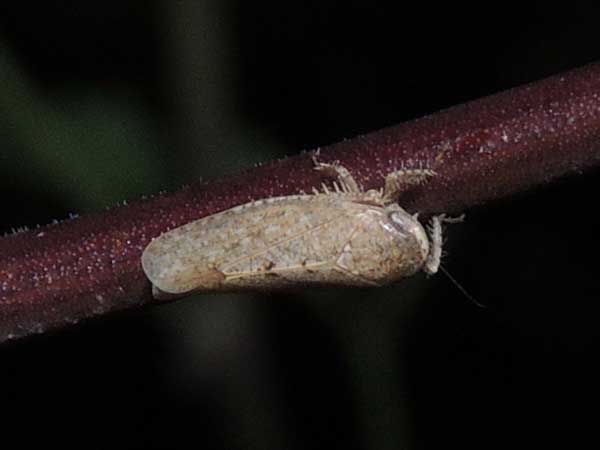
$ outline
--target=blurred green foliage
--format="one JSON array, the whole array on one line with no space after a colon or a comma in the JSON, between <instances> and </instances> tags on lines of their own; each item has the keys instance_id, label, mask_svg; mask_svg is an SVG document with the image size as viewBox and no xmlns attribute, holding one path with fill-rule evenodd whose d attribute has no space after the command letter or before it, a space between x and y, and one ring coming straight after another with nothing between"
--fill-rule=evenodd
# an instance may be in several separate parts
<instances>
[{"instance_id":1,"label":"blurred green foliage","mask_svg":"<svg viewBox=\"0 0 600 450\"><path fill-rule=\"evenodd\" d=\"M124 92L99 92L91 88L72 89L49 96L40 91L33 80L22 70L6 45L0 42L0 129L3 149L0 172L18 172L30 183L44 187L47 191L64 199L67 204L78 210L93 211L129 198L158 191L165 183L159 148L161 144L155 131L155 127L142 104Z\"/></svg>"}]
</instances>

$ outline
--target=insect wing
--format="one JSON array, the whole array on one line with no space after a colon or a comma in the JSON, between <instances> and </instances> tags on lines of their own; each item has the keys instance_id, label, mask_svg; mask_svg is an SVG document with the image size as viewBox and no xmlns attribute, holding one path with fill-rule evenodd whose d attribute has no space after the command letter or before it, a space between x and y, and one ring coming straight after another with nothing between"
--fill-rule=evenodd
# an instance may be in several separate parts
<instances>
[{"instance_id":1,"label":"insect wing","mask_svg":"<svg viewBox=\"0 0 600 450\"><path fill-rule=\"evenodd\" d=\"M254 286L268 280L267 284L278 283L272 276L285 275L295 280L310 279L320 267L333 265L345 241L355 227L357 215L366 207L340 195L310 195L273 198L244 205L189 223L163 234L149 244L142 257L142 265L147 276L159 290L172 294L181 294L193 291L208 291L228 288L228 281L234 287Z\"/></svg>"}]
</instances>

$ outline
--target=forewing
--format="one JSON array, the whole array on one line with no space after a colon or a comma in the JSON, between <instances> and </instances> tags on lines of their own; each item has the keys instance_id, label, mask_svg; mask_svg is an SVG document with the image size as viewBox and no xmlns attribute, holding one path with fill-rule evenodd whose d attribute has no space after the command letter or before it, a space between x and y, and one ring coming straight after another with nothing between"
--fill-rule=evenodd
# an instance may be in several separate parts
<instances>
[{"instance_id":1,"label":"forewing","mask_svg":"<svg viewBox=\"0 0 600 450\"><path fill-rule=\"evenodd\" d=\"M149 279L162 291L175 294L198 290L209 290L218 289L222 279L248 277L270 271L303 270L304 266L315 267L330 260L338 253L345 233L350 233L356 216L366 206L351 202L347 196L331 195L311 195L274 198L240 206L184 225L160 236L147 247L142 257L142 264Z\"/></svg>"}]
</instances>

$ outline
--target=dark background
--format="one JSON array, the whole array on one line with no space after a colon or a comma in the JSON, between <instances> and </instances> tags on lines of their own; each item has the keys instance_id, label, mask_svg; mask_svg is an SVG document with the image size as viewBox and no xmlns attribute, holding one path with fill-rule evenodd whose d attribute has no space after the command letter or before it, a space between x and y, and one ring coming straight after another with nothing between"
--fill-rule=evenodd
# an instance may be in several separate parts
<instances>
[{"instance_id":1,"label":"dark background","mask_svg":"<svg viewBox=\"0 0 600 450\"><path fill-rule=\"evenodd\" d=\"M91 448L366 449L511 448L552 444L568 447L598 445L599 370L595 366L600 348L598 266L600 216L596 212L599 177L593 173L468 211L466 223L449 228L445 266L487 309L476 308L442 274L428 279L420 275L397 286L378 290L341 290L265 296L204 296L161 307L96 320L66 331L9 344L0 349L0 445ZM239 0L173 1L89 1L83 2L2 2L0 15L0 231L46 223L180 186L196 179L217 176L410 119L597 60L600 55L599 7L587 2L503 4L483 3L479 8L428 4L416 8L400 2L321 1L247 2Z\"/></svg>"}]
</instances>

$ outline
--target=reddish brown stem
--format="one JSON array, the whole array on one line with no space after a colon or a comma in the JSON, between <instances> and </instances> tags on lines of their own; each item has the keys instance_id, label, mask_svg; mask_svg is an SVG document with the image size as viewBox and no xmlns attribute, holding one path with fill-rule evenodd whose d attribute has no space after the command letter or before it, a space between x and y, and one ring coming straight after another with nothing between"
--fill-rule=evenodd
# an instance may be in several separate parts
<instances>
[{"instance_id":1,"label":"reddish brown stem","mask_svg":"<svg viewBox=\"0 0 600 450\"><path fill-rule=\"evenodd\" d=\"M321 162L340 161L365 188L380 187L386 174L401 167L428 167L438 174L420 187L405 192L400 203L409 210L425 213L454 212L595 166L600 158L600 64L594 64L558 76L439 112L430 116L368 134L320 149ZM254 199L309 191L324 180L314 169L309 154L302 154L216 181L194 184L179 191L57 224L0 238L0 341L57 328L90 317L151 302L150 286L141 269L139 257L150 239L171 228Z\"/></svg>"}]
</instances>

